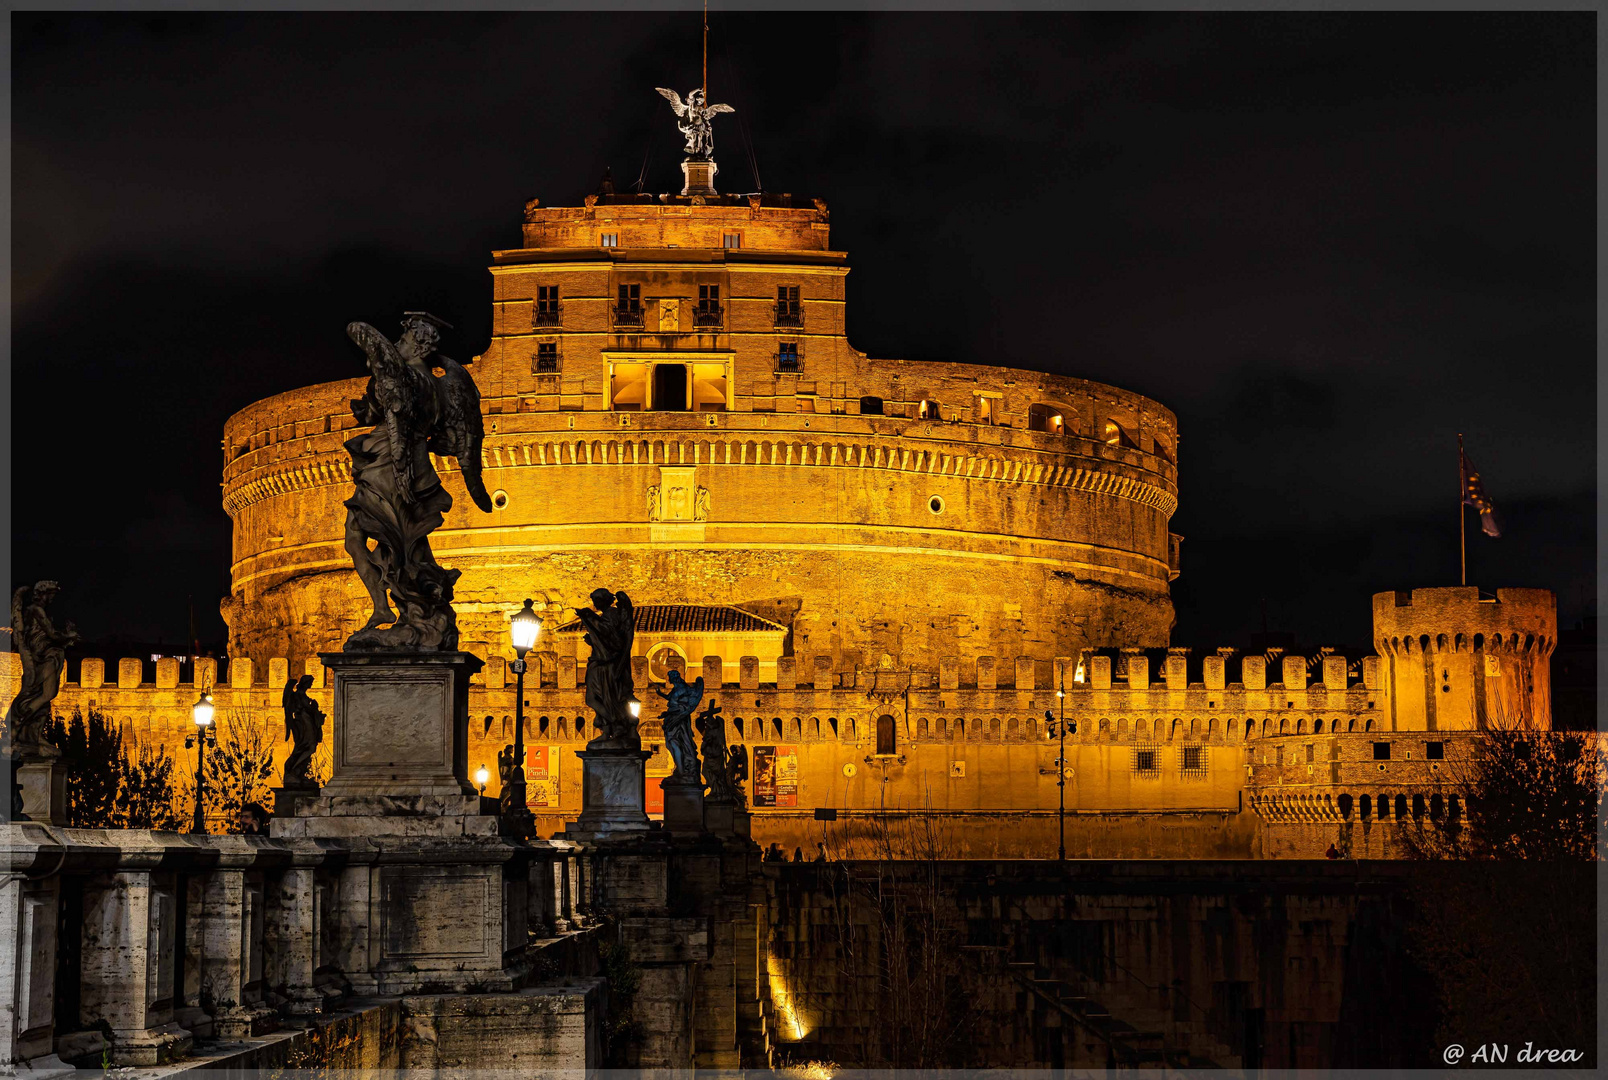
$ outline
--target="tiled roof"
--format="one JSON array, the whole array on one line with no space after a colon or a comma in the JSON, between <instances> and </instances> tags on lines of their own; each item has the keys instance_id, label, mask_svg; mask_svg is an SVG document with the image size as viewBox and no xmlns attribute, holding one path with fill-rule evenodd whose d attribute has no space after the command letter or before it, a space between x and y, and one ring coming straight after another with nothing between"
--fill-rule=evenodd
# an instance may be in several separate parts
<instances>
[{"instance_id":1,"label":"tiled roof","mask_svg":"<svg viewBox=\"0 0 1608 1080\"><path fill-rule=\"evenodd\" d=\"M726 605L636 605L636 632L649 634L702 633L786 633L787 626L764 619L742 609ZM579 634L585 631L579 619L573 619L556 628L555 633Z\"/></svg>"}]
</instances>

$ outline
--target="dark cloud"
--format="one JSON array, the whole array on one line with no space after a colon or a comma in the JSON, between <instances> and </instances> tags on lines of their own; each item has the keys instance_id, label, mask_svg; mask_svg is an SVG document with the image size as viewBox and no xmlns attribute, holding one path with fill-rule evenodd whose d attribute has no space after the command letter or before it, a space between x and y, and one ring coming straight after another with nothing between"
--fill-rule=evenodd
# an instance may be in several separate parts
<instances>
[{"instance_id":1,"label":"dark cloud","mask_svg":"<svg viewBox=\"0 0 1608 1080\"><path fill-rule=\"evenodd\" d=\"M1593 15L716 15L711 23L711 90L740 111L719 133L723 180L830 200L834 245L852 252L850 338L873 355L1003 364L1100 378L1157 397L1180 415L1185 576L1176 584L1181 640L1239 640L1267 618L1310 638L1365 639L1370 591L1455 579L1454 440L1463 431L1505 518L1503 540L1478 543L1477 580L1558 588L1570 619L1587 603L1595 540L1595 45ZM222 420L256 397L352 372L343 324L421 305L452 315L459 353L478 352L490 334L488 252L515 244L523 201L576 202L608 165L625 185L646 165L650 191L677 183L678 138L653 87L698 80L696 16L634 12L611 15L18 15L13 18L14 374L16 445L46 439L60 474L17 473L18 524L15 573L74 581L74 610L89 633L183 633L183 595L195 593L212 633L230 559L228 521L217 504Z\"/></svg>"}]
</instances>

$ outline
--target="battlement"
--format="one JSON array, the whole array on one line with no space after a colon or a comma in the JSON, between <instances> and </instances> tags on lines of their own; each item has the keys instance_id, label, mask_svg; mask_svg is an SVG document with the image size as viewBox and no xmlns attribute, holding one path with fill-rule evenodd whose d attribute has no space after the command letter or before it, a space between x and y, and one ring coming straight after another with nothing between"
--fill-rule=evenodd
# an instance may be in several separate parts
<instances>
[{"instance_id":1,"label":"battlement","mask_svg":"<svg viewBox=\"0 0 1608 1080\"><path fill-rule=\"evenodd\" d=\"M1550 590L1521 588L1499 589L1493 598L1482 596L1476 587L1445 587L1376 593L1373 598L1374 634L1379 652L1502 650L1513 652L1537 650L1542 656L1549 655L1557 643L1556 597Z\"/></svg>"},{"instance_id":2,"label":"battlement","mask_svg":"<svg viewBox=\"0 0 1608 1080\"><path fill-rule=\"evenodd\" d=\"M1086 659L1081 683L1076 658L1060 657L1047 661L1025 656L1002 658L987 655L942 658L937 668L888 669L845 663L828 654L777 657L774 680L761 681L762 658L748 654L731 663L716 655L705 656L693 670L677 655L666 666L703 679L708 689L843 690L877 694L910 690L971 690L1050 694L1061 687L1068 695L1179 692L1238 694L1267 691L1337 692L1380 689L1379 657L1367 657L1353 667L1345 656L1325 655L1315 679L1309 680L1309 661L1303 657L1282 657L1279 668L1270 672L1266 658L1258 654L1238 658L1240 681L1229 682L1230 650L1201 657L1201 679L1190 680L1188 649L1127 650L1121 656L1093 655ZM261 666L246 656L227 659L196 658L193 677L181 678L182 664L176 657L154 661L154 681L145 677L151 661L135 657L109 661L86 657L68 669L64 687L82 690L282 689L293 676L288 658L276 657ZM547 649L528 655L527 689L576 689L584 683L585 664L573 656ZM483 643L470 643L466 648L486 665L470 684L487 689L511 688L510 658L490 651ZM21 680L20 658L14 653L0 653L0 679L13 684ZM315 657L306 659L293 674L312 676L314 690L326 687L323 664ZM650 687L647 656L633 659L633 673L639 690Z\"/></svg>"}]
</instances>

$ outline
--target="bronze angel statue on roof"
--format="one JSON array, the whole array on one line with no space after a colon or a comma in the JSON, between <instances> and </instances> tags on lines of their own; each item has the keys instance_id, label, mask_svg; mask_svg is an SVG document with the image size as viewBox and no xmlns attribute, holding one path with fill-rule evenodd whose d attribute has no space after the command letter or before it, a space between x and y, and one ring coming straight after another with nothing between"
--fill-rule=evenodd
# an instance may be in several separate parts
<instances>
[{"instance_id":1,"label":"bronze angel statue on roof","mask_svg":"<svg viewBox=\"0 0 1608 1080\"><path fill-rule=\"evenodd\" d=\"M345 650L454 651L459 635L451 602L459 570L442 568L435 560L427 537L441 525L452 503L431 462L431 456L457 458L466 487L477 508L490 513L492 505L481 478L482 423L478 390L464 366L436 352L441 330L451 326L424 312L405 312L401 337L395 344L367 323L352 322L347 335L366 352L372 377L362 398L351 401L352 411L358 422L373 427L344 444L351 456L354 492L345 504L348 510L344 544L372 601L374 611L364 627L347 640Z\"/></svg>"},{"instance_id":2,"label":"bronze angel statue on roof","mask_svg":"<svg viewBox=\"0 0 1608 1080\"><path fill-rule=\"evenodd\" d=\"M712 117L722 113L735 113L734 109L727 104L706 105L705 92L701 89L691 90L685 103L674 90L663 88L655 89L670 102L672 109L679 121L678 128L686 139L684 151L691 159L708 160L713 156Z\"/></svg>"}]
</instances>

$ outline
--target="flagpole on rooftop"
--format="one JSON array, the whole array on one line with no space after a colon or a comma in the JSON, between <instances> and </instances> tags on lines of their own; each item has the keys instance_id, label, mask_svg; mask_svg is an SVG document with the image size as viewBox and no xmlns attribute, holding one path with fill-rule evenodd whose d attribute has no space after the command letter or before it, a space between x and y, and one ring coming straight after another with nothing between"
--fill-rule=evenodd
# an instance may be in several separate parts
<instances>
[{"instance_id":1,"label":"flagpole on rooftop","mask_svg":"<svg viewBox=\"0 0 1608 1080\"><path fill-rule=\"evenodd\" d=\"M1465 505L1467 485L1467 480L1464 474L1464 454L1462 433L1458 433L1458 450L1460 482L1459 513L1459 524L1461 579L1461 586L1467 586L1466 544L1466 509Z\"/></svg>"}]
</instances>

